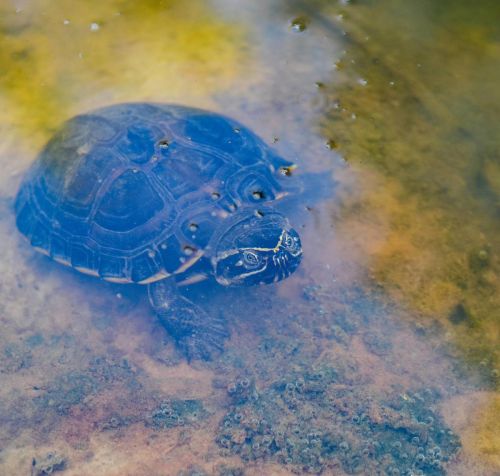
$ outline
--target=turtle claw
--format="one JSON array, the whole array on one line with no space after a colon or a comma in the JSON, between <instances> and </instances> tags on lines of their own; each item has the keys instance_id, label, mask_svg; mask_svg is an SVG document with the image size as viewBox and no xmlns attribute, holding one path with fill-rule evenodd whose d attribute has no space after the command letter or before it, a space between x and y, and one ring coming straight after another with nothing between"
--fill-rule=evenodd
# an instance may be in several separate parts
<instances>
[{"instance_id":1,"label":"turtle claw","mask_svg":"<svg viewBox=\"0 0 500 476\"><path fill-rule=\"evenodd\" d=\"M197 307L197 317L196 322L192 322L192 332L175 338L180 349L186 356L189 362L193 360L202 360L209 361L222 352L224 348L224 341L230 336L222 319L211 316L201 309Z\"/></svg>"},{"instance_id":2,"label":"turtle claw","mask_svg":"<svg viewBox=\"0 0 500 476\"><path fill-rule=\"evenodd\" d=\"M222 352L224 348L224 341L228 335L215 334L213 335L205 334L201 336L196 332L191 335L180 338L177 342L180 349L185 355L189 363L190 361L197 360L202 360L209 361L211 360Z\"/></svg>"},{"instance_id":3,"label":"turtle claw","mask_svg":"<svg viewBox=\"0 0 500 476\"><path fill-rule=\"evenodd\" d=\"M159 312L158 315L160 322L175 339L179 348L185 355L188 361L197 360L211 360L224 349L224 341L230 336L222 319L211 316L194 304L190 303L189 307L172 305L167 312Z\"/></svg>"}]
</instances>

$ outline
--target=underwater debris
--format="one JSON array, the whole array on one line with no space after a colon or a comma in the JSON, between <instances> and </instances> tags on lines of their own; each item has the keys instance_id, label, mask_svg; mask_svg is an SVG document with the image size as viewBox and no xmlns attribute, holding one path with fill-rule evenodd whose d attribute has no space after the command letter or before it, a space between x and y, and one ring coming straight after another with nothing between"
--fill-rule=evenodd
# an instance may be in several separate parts
<instances>
[{"instance_id":1,"label":"underwater debris","mask_svg":"<svg viewBox=\"0 0 500 476\"><path fill-rule=\"evenodd\" d=\"M57 453L49 453L40 459L33 458L32 461L31 476L47 476L57 472L65 470L67 466L67 459L63 456Z\"/></svg>"},{"instance_id":2,"label":"underwater debris","mask_svg":"<svg viewBox=\"0 0 500 476\"><path fill-rule=\"evenodd\" d=\"M239 405L245 403L250 400L258 398L255 386L255 382L251 379L246 377L242 377L231 383L227 387L227 392L230 397L232 401L235 405Z\"/></svg>"},{"instance_id":3,"label":"underwater debris","mask_svg":"<svg viewBox=\"0 0 500 476\"><path fill-rule=\"evenodd\" d=\"M37 333L30 336L26 339L26 345L30 348L34 348L39 346L43 344L44 342L44 338L42 334L41 333Z\"/></svg>"},{"instance_id":4,"label":"underwater debris","mask_svg":"<svg viewBox=\"0 0 500 476\"><path fill-rule=\"evenodd\" d=\"M476 251L470 254L469 259L469 266L472 271L478 272L486 268L490 265L491 259L491 254L487 247Z\"/></svg>"},{"instance_id":5,"label":"underwater debris","mask_svg":"<svg viewBox=\"0 0 500 476\"><path fill-rule=\"evenodd\" d=\"M92 359L88 368L79 372L71 372L61 375L44 387L44 392L33 399L34 404L43 412L51 409L60 415L65 415L69 413L70 408L81 403L88 396L97 393L105 388L109 385L120 382L125 383L128 389L134 390L140 387L136 377L136 373L130 366L126 360L118 360L108 359L101 357L97 357Z\"/></svg>"},{"instance_id":6,"label":"underwater debris","mask_svg":"<svg viewBox=\"0 0 500 476\"><path fill-rule=\"evenodd\" d=\"M452 324L457 325L468 320L469 320L469 314L463 303L457 303L459 304L455 305L449 314L448 317L449 320Z\"/></svg>"},{"instance_id":7,"label":"underwater debris","mask_svg":"<svg viewBox=\"0 0 500 476\"><path fill-rule=\"evenodd\" d=\"M43 394L34 398L33 401L38 408L43 411L52 410L61 415L67 415L71 407L80 403L89 395L97 392L100 384L88 374L79 372L72 372L60 376L51 383Z\"/></svg>"},{"instance_id":8,"label":"underwater debris","mask_svg":"<svg viewBox=\"0 0 500 476\"><path fill-rule=\"evenodd\" d=\"M127 382L129 387L138 387L138 383L136 379L136 374L126 359L109 359L105 357L97 357L92 359L88 370L90 375L102 384L117 382Z\"/></svg>"},{"instance_id":9,"label":"underwater debris","mask_svg":"<svg viewBox=\"0 0 500 476\"><path fill-rule=\"evenodd\" d=\"M208 476L208 473L201 468L197 466L190 466L188 469L180 471L177 476Z\"/></svg>"},{"instance_id":10,"label":"underwater debris","mask_svg":"<svg viewBox=\"0 0 500 476\"><path fill-rule=\"evenodd\" d=\"M232 467L224 465L221 465L216 468L218 476L244 476L244 472L243 468L237 467Z\"/></svg>"},{"instance_id":11,"label":"underwater debris","mask_svg":"<svg viewBox=\"0 0 500 476\"><path fill-rule=\"evenodd\" d=\"M372 353L380 357L384 356L390 353L392 349L392 345L388 338L379 333L372 332L368 332L363 335L363 341L368 350Z\"/></svg>"},{"instance_id":12,"label":"underwater debris","mask_svg":"<svg viewBox=\"0 0 500 476\"><path fill-rule=\"evenodd\" d=\"M293 31L298 32L302 32L306 30L310 22L310 21L307 17L303 16L298 16L290 21L290 26Z\"/></svg>"},{"instance_id":13,"label":"underwater debris","mask_svg":"<svg viewBox=\"0 0 500 476\"><path fill-rule=\"evenodd\" d=\"M9 343L3 350L2 354L0 354L0 373L14 373L24 369L31 367L33 358L31 351L26 346L15 343Z\"/></svg>"},{"instance_id":14,"label":"underwater debris","mask_svg":"<svg viewBox=\"0 0 500 476\"><path fill-rule=\"evenodd\" d=\"M122 415L115 414L110 417L104 421L99 425L100 430L104 431L111 430L117 430L121 428L126 427L130 424L136 420L134 419L121 416Z\"/></svg>"},{"instance_id":15,"label":"underwater debris","mask_svg":"<svg viewBox=\"0 0 500 476\"><path fill-rule=\"evenodd\" d=\"M152 427L158 430L182 426L194 423L208 416L208 413L200 400L191 399L185 400L168 400L164 401L156 408L152 411L147 425Z\"/></svg>"}]
</instances>

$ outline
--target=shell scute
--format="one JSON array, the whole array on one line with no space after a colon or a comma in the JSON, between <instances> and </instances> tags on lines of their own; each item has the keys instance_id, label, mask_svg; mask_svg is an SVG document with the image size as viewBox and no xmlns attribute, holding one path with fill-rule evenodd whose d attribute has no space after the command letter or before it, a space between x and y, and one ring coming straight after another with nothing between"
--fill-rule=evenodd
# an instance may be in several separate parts
<instances>
[{"instance_id":1,"label":"shell scute","mask_svg":"<svg viewBox=\"0 0 500 476\"><path fill-rule=\"evenodd\" d=\"M242 137L238 132L238 128L225 119L209 114L195 114L178 124L180 133L196 144L206 145L227 153L232 153L242 146Z\"/></svg>"},{"instance_id":2,"label":"shell scute","mask_svg":"<svg viewBox=\"0 0 500 476\"><path fill-rule=\"evenodd\" d=\"M57 195L53 193L47 183L47 177L40 177L39 179L34 181L29 200L31 200L35 203L38 210L47 220L51 219L55 212L58 204L58 199Z\"/></svg>"},{"instance_id":3,"label":"shell scute","mask_svg":"<svg viewBox=\"0 0 500 476\"><path fill-rule=\"evenodd\" d=\"M163 208L164 202L152 186L146 174L139 170L128 169L121 175L110 185L108 190L102 199L94 217L96 223L106 229L119 232L123 232L131 230L147 223L157 212ZM143 203L146 206L138 206Z\"/></svg>"},{"instance_id":4,"label":"shell scute","mask_svg":"<svg viewBox=\"0 0 500 476\"><path fill-rule=\"evenodd\" d=\"M124 278L124 271L127 265L127 260L122 257L111 256L103 253L101 253L99 257L99 261L98 272L99 276L105 279L110 278Z\"/></svg>"},{"instance_id":5,"label":"shell scute","mask_svg":"<svg viewBox=\"0 0 500 476\"><path fill-rule=\"evenodd\" d=\"M217 220L215 220L211 213L207 211L197 212L194 209L191 213L187 213L187 217L180 226L180 232L182 235L184 242L201 249L207 246L217 226Z\"/></svg>"},{"instance_id":6,"label":"shell scute","mask_svg":"<svg viewBox=\"0 0 500 476\"><path fill-rule=\"evenodd\" d=\"M222 158L204 151L194 149L188 149L172 144L153 169L155 175L162 184L170 193L174 199L178 199L199 188L204 187L208 190L218 171L223 169L225 162Z\"/></svg>"},{"instance_id":7,"label":"shell scute","mask_svg":"<svg viewBox=\"0 0 500 476\"><path fill-rule=\"evenodd\" d=\"M24 189L18 194L15 205L16 209L16 225L20 232L30 239L32 230L37 222L36 210L30 201L29 190Z\"/></svg>"},{"instance_id":8,"label":"shell scute","mask_svg":"<svg viewBox=\"0 0 500 476\"><path fill-rule=\"evenodd\" d=\"M256 166L243 169L229 177L226 183L226 191L237 200L247 203L253 203L257 205L260 203L274 200L282 190L281 186L269 171L267 166L258 164Z\"/></svg>"},{"instance_id":9,"label":"shell scute","mask_svg":"<svg viewBox=\"0 0 500 476\"><path fill-rule=\"evenodd\" d=\"M34 225L31 230L30 235L30 241L31 245L37 248L46 249L50 249L51 234L49 229L43 223L39 221L35 221Z\"/></svg>"},{"instance_id":10,"label":"shell scute","mask_svg":"<svg viewBox=\"0 0 500 476\"><path fill-rule=\"evenodd\" d=\"M132 124L128 129L125 134L122 135L116 145L116 147L120 154L129 158L132 162L140 164L147 163L154 156L155 150L155 144L162 136L161 131L149 125L143 124Z\"/></svg>"},{"instance_id":11,"label":"shell scute","mask_svg":"<svg viewBox=\"0 0 500 476\"><path fill-rule=\"evenodd\" d=\"M162 268L160 263L151 252L151 250L145 250L145 251L131 259L131 280L134 282L140 282L145 280L159 273Z\"/></svg>"},{"instance_id":12,"label":"shell scute","mask_svg":"<svg viewBox=\"0 0 500 476\"><path fill-rule=\"evenodd\" d=\"M66 178L63 189L59 196L63 198L62 203L66 204L74 209L90 210L95 200L96 196L106 177L112 175L113 171L121 168L121 163L119 159L115 157L105 148L99 147L92 151L92 159L88 161L87 157L80 157L72 170L67 172ZM50 175L52 169L48 169L47 175Z\"/></svg>"},{"instance_id":13,"label":"shell scute","mask_svg":"<svg viewBox=\"0 0 500 476\"><path fill-rule=\"evenodd\" d=\"M68 259L70 255L68 248L69 248L69 243L59 234L53 231L50 235L50 239L49 252L50 256L54 259L59 259L63 261L69 261Z\"/></svg>"},{"instance_id":14,"label":"shell scute","mask_svg":"<svg viewBox=\"0 0 500 476\"><path fill-rule=\"evenodd\" d=\"M71 247L70 258L71 256L71 263L73 267L88 270L93 270L97 269L97 259L96 255L94 251L84 244L80 243L73 243Z\"/></svg>"},{"instance_id":15,"label":"shell scute","mask_svg":"<svg viewBox=\"0 0 500 476\"><path fill-rule=\"evenodd\" d=\"M182 251L182 243L180 242L175 234L171 234L160 242L158 248L158 253L163 264L164 269L169 273L172 274L181 267L183 263L181 249Z\"/></svg>"}]
</instances>

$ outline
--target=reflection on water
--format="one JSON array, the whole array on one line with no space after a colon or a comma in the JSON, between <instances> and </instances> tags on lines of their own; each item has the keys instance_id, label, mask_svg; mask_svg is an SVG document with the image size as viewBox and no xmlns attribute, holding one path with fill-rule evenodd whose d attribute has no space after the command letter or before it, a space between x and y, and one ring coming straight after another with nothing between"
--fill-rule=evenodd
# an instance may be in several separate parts
<instances>
[{"instance_id":1,"label":"reflection on water","mask_svg":"<svg viewBox=\"0 0 500 476\"><path fill-rule=\"evenodd\" d=\"M289 474L296 472L335 474L491 474L500 470L498 372L498 276L500 167L498 149L499 6L485 0L472 7L465 1L298 2L192 1L96 2L82 4L39 0L1 4L0 111L0 225L2 277L0 281L0 474L134 475L167 474ZM147 100L183 103L224 112L247 124L302 170L334 174L337 187L330 198L295 205L295 225L300 227L306 255L300 272L279 285L252 289L216 289L203 285L188 290L229 321L232 335L224 353L212 363L187 365L151 314L143 289L100 282L72 272L37 255L17 236L10 206L22 174L57 124L71 115L117 101Z\"/></svg>"}]
</instances>

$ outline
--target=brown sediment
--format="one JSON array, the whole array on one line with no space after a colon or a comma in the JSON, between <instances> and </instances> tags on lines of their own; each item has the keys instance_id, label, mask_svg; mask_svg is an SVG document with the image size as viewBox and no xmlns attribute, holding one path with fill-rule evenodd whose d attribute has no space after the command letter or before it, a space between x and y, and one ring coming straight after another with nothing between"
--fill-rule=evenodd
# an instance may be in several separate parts
<instances>
[{"instance_id":1,"label":"brown sediment","mask_svg":"<svg viewBox=\"0 0 500 476\"><path fill-rule=\"evenodd\" d=\"M483 466L485 471L478 474L494 474L500 470L500 423L500 399L497 393L483 391L479 391L465 396L459 396L449 399L442 405L444 416L453 429L461 434L464 445L462 457L471 470ZM481 461L482 465L477 465L477 461Z\"/></svg>"},{"instance_id":2,"label":"brown sediment","mask_svg":"<svg viewBox=\"0 0 500 476\"><path fill-rule=\"evenodd\" d=\"M498 177L496 161L495 100L499 93L493 82L481 80L493 73L492 66L498 62L499 52L491 43L493 24L483 17L485 10L469 16L466 3L453 4L451 16L427 17L435 9L428 1L418 5L420 25L414 26L413 7L403 10L394 29L387 29L385 24L394 20L394 5L375 6L368 4L346 6L344 21L334 19L335 9L324 5L333 30L346 29L349 40L342 70L335 86L321 88L321 94L325 95L325 117L320 121L325 138L334 138L353 173L357 175L360 194L344 203L345 207L336 223L341 235L351 236L361 249L360 260L366 259L373 278L398 300L406 303L424 324L437 317L461 350L466 362L476 366L482 361L488 369L484 376L494 386L498 385L499 354L495 344L500 336L497 311L500 307L498 245ZM418 36L418 28L428 25L433 35ZM464 310L460 324L453 316L458 305ZM361 84L355 79L361 76L367 81ZM395 43L401 46L396 50L392 47Z\"/></svg>"},{"instance_id":3,"label":"brown sediment","mask_svg":"<svg viewBox=\"0 0 500 476\"><path fill-rule=\"evenodd\" d=\"M500 331L498 322L500 271L497 253L499 245L498 199L500 190L497 158L498 136L493 125L498 122L498 112L493 104L498 102L498 89L489 78L498 77L493 65L499 64L500 54L491 38L496 29L489 20L491 13L487 9L471 11L465 2L451 2L441 10L426 2L396 11L394 2L355 4L345 7L343 21L335 18L336 10L319 1L330 20L322 25L336 34L346 29L348 50L337 73L344 83L320 89L330 102L325 106L326 116L321 122L324 138L333 138L359 181L360 194L345 201L337 224L340 236L350 237L359 249L359 261L367 262L371 278L409 309L404 319L440 330L436 345L450 342L446 352L459 359L494 388L498 388L500 357L498 346ZM492 424L500 414L494 393L489 395L482 405L458 431L466 431L463 443L471 474L487 474L498 469L498 449ZM419 36L418 27L429 28L429 35ZM481 469L480 460L485 460L487 468ZM456 474L470 474L455 468Z\"/></svg>"}]
</instances>

